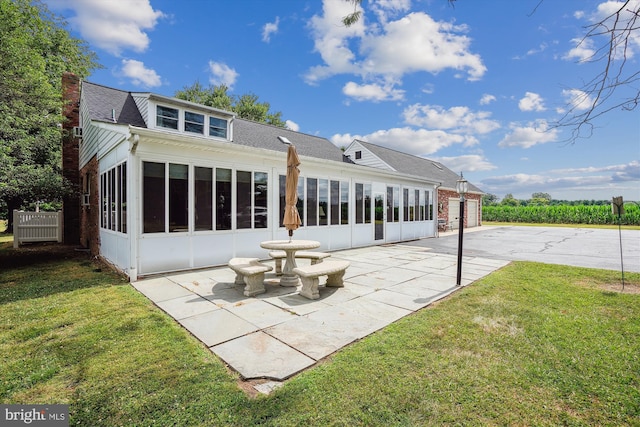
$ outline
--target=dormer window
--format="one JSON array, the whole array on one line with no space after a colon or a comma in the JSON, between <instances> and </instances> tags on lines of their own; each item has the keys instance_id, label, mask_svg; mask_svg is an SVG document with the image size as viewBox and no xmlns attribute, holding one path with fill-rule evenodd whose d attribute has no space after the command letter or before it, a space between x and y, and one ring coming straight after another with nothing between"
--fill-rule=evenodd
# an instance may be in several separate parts
<instances>
[{"instance_id":1,"label":"dormer window","mask_svg":"<svg viewBox=\"0 0 640 427\"><path fill-rule=\"evenodd\" d=\"M185 111L185 115L184 128L185 132L188 132L200 134L204 134L204 115L187 111Z\"/></svg>"},{"instance_id":2,"label":"dormer window","mask_svg":"<svg viewBox=\"0 0 640 427\"><path fill-rule=\"evenodd\" d=\"M209 136L213 136L227 139L227 121L216 117L209 117Z\"/></svg>"},{"instance_id":3,"label":"dormer window","mask_svg":"<svg viewBox=\"0 0 640 427\"><path fill-rule=\"evenodd\" d=\"M156 124L158 127L162 127L171 129L178 130L179 113L178 109L170 108L169 107L157 106L157 111Z\"/></svg>"}]
</instances>

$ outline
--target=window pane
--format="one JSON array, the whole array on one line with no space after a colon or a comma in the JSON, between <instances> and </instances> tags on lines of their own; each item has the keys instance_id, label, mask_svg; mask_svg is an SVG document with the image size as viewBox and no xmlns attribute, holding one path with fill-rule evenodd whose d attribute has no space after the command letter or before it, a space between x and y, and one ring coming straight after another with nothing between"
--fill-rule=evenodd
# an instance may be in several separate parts
<instances>
[{"instance_id":1,"label":"window pane","mask_svg":"<svg viewBox=\"0 0 640 427\"><path fill-rule=\"evenodd\" d=\"M186 132L190 132L194 133L203 134L204 132L204 115L190 112L185 112L185 122L184 124Z\"/></svg>"},{"instance_id":2,"label":"window pane","mask_svg":"<svg viewBox=\"0 0 640 427\"><path fill-rule=\"evenodd\" d=\"M431 220L432 218L430 200L430 196L429 191L425 191L425 204L426 208L425 219L427 220Z\"/></svg>"},{"instance_id":3,"label":"window pane","mask_svg":"<svg viewBox=\"0 0 640 427\"><path fill-rule=\"evenodd\" d=\"M268 214L267 210L268 194L268 174L263 172L254 172L254 228L267 228L268 224Z\"/></svg>"},{"instance_id":4,"label":"window pane","mask_svg":"<svg viewBox=\"0 0 640 427\"><path fill-rule=\"evenodd\" d=\"M389 222L393 222L394 217L393 202L393 187L387 187L387 201L386 199L387 207L387 221Z\"/></svg>"},{"instance_id":5,"label":"window pane","mask_svg":"<svg viewBox=\"0 0 640 427\"><path fill-rule=\"evenodd\" d=\"M286 175L279 175L279 227L284 227L283 218L284 220L284 215L286 204Z\"/></svg>"},{"instance_id":6,"label":"window pane","mask_svg":"<svg viewBox=\"0 0 640 427\"><path fill-rule=\"evenodd\" d=\"M414 205L415 209L414 216L415 221L416 221L420 220L420 216L419 218L420 212L419 208L420 196L420 191L418 190L414 190Z\"/></svg>"},{"instance_id":7,"label":"window pane","mask_svg":"<svg viewBox=\"0 0 640 427\"><path fill-rule=\"evenodd\" d=\"M116 230L117 210L117 203L115 195L116 189L116 169L112 169L108 171L109 177L109 205L110 209L109 214L109 230Z\"/></svg>"},{"instance_id":8,"label":"window pane","mask_svg":"<svg viewBox=\"0 0 640 427\"><path fill-rule=\"evenodd\" d=\"M339 211L340 193L340 185L339 181L331 181L330 186L331 184L331 224L336 225L340 223L339 219L340 209Z\"/></svg>"},{"instance_id":9,"label":"window pane","mask_svg":"<svg viewBox=\"0 0 640 427\"><path fill-rule=\"evenodd\" d=\"M116 168L117 174L116 173L115 197L116 205L117 203L116 210L117 211L116 230L121 233L122 204L121 201L122 176L122 165L118 165Z\"/></svg>"},{"instance_id":10,"label":"window pane","mask_svg":"<svg viewBox=\"0 0 640 427\"><path fill-rule=\"evenodd\" d=\"M225 120L214 117L209 117L209 135L223 138L227 138L227 121Z\"/></svg>"},{"instance_id":11,"label":"window pane","mask_svg":"<svg viewBox=\"0 0 640 427\"><path fill-rule=\"evenodd\" d=\"M319 221L319 225L328 225L329 193L328 195L329 190L328 186L329 186L328 180L324 180L320 179L322 180L318 180L318 201Z\"/></svg>"},{"instance_id":12,"label":"window pane","mask_svg":"<svg viewBox=\"0 0 640 427\"><path fill-rule=\"evenodd\" d=\"M195 231L208 230L212 230L213 226L213 209L212 205L213 191L213 181L212 179L213 169L204 167L195 167L194 171L195 177Z\"/></svg>"},{"instance_id":13,"label":"window pane","mask_svg":"<svg viewBox=\"0 0 640 427\"><path fill-rule=\"evenodd\" d=\"M216 171L216 201L217 205L216 212L216 230L231 230L231 200L232 186L231 177L232 177L230 169L222 169L218 168Z\"/></svg>"},{"instance_id":14,"label":"window pane","mask_svg":"<svg viewBox=\"0 0 640 427\"><path fill-rule=\"evenodd\" d=\"M157 115L156 126L163 127L178 130L178 110L172 108L157 106Z\"/></svg>"},{"instance_id":15,"label":"window pane","mask_svg":"<svg viewBox=\"0 0 640 427\"><path fill-rule=\"evenodd\" d=\"M340 206L341 210L340 215L340 224L349 224L349 183L344 181L340 183Z\"/></svg>"},{"instance_id":16,"label":"window pane","mask_svg":"<svg viewBox=\"0 0 640 427\"><path fill-rule=\"evenodd\" d=\"M371 184L366 184L364 187L364 221L366 224L370 224L372 219L371 216Z\"/></svg>"},{"instance_id":17,"label":"window pane","mask_svg":"<svg viewBox=\"0 0 640 427\"><path fill-rule=\"evenodd\" d=\"M251 172L243 171L237 171L236 193L237 195L237 210L236 212L237 224L236 228L241 229L251 228L252 218L252 193L251 180L252 176Z\"/></svg>"},{"instance_id":18,"label":"window pane","mask_svg":"<svg viewBox=\"0 0 640 427\"><path fill-rule=\"evenodd\" d=\"M307 224L310 226L317 226L317 208L318 204L317 193L317 179L307 178L307 204L306 202L307 210Z\"/></svg>"},{"instance_id":19,"label":"window pane","mask_svg":"<svg viewBox=\"0 0 640 427\"><path fill-rule=\"evenodd\" d=\"M355 216L356 214L356 224L362 224L364 221L364 214L363 210L364 206L364 188L363 184L355 183L355 200L356 206L355 204L356 211Z\"/></svg>"},{"instance_id":20,"label":"window pane","mask_svg":"<svg viewBox=\"0 0 640 427\"><path fill-rule=\"evenodd\" d=\"M125 161L122 165L122 169L121 192L121 198L122 214L121 218L122 230L123 233L127 233L127 164Z\"/></svg>"},{"instance_id":21,"label":"window pane","mask_svg":"<svg viewBox=\"0 0 640 427\"><path fill-rule=\"evenodd\" d=\"M409 221L409 193L408 189L403 189L403 205L404 217L404 221Z\"/></svg>"},{"instance_id":22,"label":"window pane","mask_svg":"<svg viewBox=\"0 0 640 427\"><path fill-rule=\"evenodd\" d=\"M165 164L161 163L143 162L143 233L165 232Z\"/></svg>"},{"instance_id":23,"label":"window pane","mask_svg":"<svg viewBox=\"0 0 640 427\"><path fill-rule=\"evenodd\" d=\"M101 227L106 229L107 225L107 197L106 172L101 175L100 191L101 199Z\"/></svg>"},{"instance_id":24,"label":"window pane","mask_svg":"<svg viewBox=\"0 0 640 427\"><path fill-rule=\"evenodd\" d=\"M170 164L169 167L169 232L188 232L188 165Z\"/></svg>"},{"instance_id":25,"label":"window pane","mask_svg":"<svg viewBox=\"0 0 640 427\"><path fill-rule=\"evenodd\" d=\"M304 226L305 223L304 218L305 217L304 212L304 185L305 181L304 178L299 178L298 183L297 192L298 198L296 206L301 220L301 226Z\"/></svg>"},{"instance_id":26,"label":"window pane","mask_svg":"<svg viewBox=\"0 0 640 427\"><path fill-rule=\"evenodd\" d=\"M400 215L399 206L399 199L400 195L398 187L394 187L393 191L394 215L393 222L399 222Z\"/></svg>"}]
</instances>

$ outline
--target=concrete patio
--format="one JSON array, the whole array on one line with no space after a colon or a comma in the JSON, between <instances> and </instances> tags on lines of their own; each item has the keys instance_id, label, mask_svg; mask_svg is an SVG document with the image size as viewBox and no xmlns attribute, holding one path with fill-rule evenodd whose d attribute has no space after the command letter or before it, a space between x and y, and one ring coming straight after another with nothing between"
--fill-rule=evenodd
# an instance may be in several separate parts
<instances>
[{"instance_id":1,"label":"concrete patio","mask_svg":"<svg viewBox=\"0 0 640 427\"><path fill-rule=\"evenodd\" d=\"M178 322L245 379L267 379L274 380L255 388L265 393L282 381L309 367L345 346L456 291L456 256L434 253L427 247L393 244L333 252L331 258L347 260L351 263L345 275L345 288L325 288L321 277L320 300L310 300L298 295L299 288L278 286L278 276L267 274L265 282L267 292L255 297L244 297L243 286L234 285L235 273L225 267L151 277L136 282L132 285ZM462 286L466 286L499 268L507 265L508 261L474 257L463 257ZM310 261L300 260L297 265L305 265Z\"/></svg>"}]
</instances>

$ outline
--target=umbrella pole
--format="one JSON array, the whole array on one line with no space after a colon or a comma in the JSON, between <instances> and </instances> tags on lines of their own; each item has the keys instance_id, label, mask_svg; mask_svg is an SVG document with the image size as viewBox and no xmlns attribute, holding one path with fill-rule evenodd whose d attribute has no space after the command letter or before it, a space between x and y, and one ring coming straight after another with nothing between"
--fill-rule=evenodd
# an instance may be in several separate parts
<instances>
[{"instance_id":1,"label":"umbrella pole","mask_svg":"<svg viewBox=\"0 0 640 427\"><path fill-rule=\"evenodd\" d=\"M289 238L289 242L291 242L293 233L293 230L288 230Z\"/></svg>"}]
</instances>

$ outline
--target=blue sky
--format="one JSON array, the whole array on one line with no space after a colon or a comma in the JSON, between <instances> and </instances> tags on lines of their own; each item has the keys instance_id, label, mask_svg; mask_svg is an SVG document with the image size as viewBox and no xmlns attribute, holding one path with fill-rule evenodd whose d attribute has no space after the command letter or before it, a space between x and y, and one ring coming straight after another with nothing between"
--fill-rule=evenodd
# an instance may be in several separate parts
<instances>
[{"instance_id":1,"label":"blue sky","mask_svg":"<svg viewBox=\"0 0 640 427\"><path fill-rule=\"evenodd\" d=\"M640 202L640 108L633 111L614 110L596 120L593 135L570 142L570 130L551 126L569 108L584 112L582 86L602 71L603 64L585 62L606 41L597 39L579 43L587 31L585 27L616 6L616 1L588 0L486 0L457 0L454 8L445 0L363 0L363 19L348 29L340 21L355 6L342 0L244 0L226 1L184 0L44 0L51 10L66 19L73 34L87 41L104 67L89 78L92 82L131 91L148 91L170 96L195 82L228 85L232 94L254 93L282 114L291 129L327 138L337 145L346 147L354 138L439 161L465 177L486 192L502 197L509 193L526 200L535 192L546 192L556 199L610 199L613 195ZM640 67L640 34L635 34L627 50L627 67L636 73ZM636 87L622 87L614 97L635 96ZM633 0L630 5L637 10L640 0Z\"/></svg>"}]
</instances>

